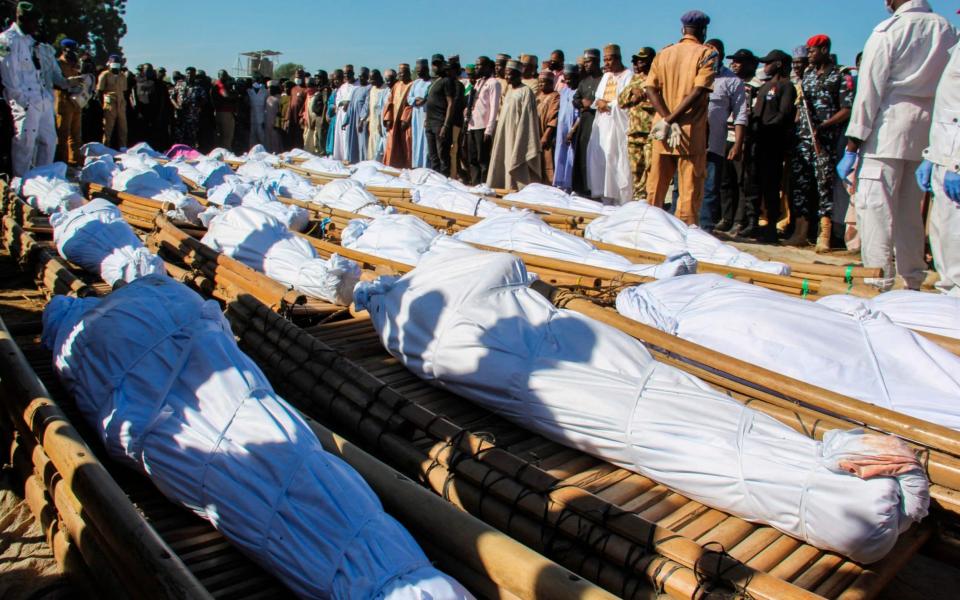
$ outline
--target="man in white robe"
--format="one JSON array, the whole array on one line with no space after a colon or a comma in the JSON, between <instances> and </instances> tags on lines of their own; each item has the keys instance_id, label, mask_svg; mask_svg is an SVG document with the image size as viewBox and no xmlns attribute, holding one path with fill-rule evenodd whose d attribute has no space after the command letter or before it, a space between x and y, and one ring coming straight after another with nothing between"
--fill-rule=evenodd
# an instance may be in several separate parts
<instances>
[{"instance_id":1,"label":"man in white robe","mask_svg":"<svg viewBox=\"0 0 960 600\"><path fill-rule=\"evenodd\" d=\"M593 132L587 149L588 171L588 183L593 198L602 200L606 204L620 205L633 200L633 177L627 146L628 112L620 107L618 101L619 94L631 81L634 73L623 66L620 47L616 45L608 45L604 50L605 72L598 85L593 106L596 110Z\"/></svg>"},{"instance_id":2,"label":"man in white robe","mask_svg":"<svg viewBox=\"0 0 960 600\"><path fill-rule=\"evenodd\" d=\"M334 136L333 159L338 160L344 160L348 159L347 137L349 133L346 128L348 124L347 114L353 93L357 86L353 66L348 64L344 68L344 83L337 89L335 102L336 110L336 123Z\"/></svg>"}]
</instances>

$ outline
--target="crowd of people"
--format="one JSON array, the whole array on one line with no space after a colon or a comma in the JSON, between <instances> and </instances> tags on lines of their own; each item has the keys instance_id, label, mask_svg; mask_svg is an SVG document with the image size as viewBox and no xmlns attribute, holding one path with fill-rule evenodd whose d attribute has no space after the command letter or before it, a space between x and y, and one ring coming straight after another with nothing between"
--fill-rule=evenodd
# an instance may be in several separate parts
<instances>
[{"instance_id":1,"label":"crowd of people","mask_svg":"<svg viewBox=\"0 0 960 600\"><path fill-rule=\"evenodd\" d=\"M111 56L101 73L73 40L61 40L59 52L32 39L38 14L28 2L19 3L16 22L0 36L0 71L12 117L12 174L57 159L77 166L81 143L94 140L118 148L144 141L161 150L180 143L206 152L217 146L241 153L258 143L275 153L298 148L351 163L374 159L394 168L429 168L472 185L513 190L538 181L611 205L639 199L670 210L681 220L724 238L801 246L815 242L818 252L842 245L861 250L865 266L885 268L877 287L889 290L898 271L910 289L924 282L923 191L933 191L931 246L946 289L956 289L960 258L960 187L955 147L958 125L957 62L948 52L958 41L957 31L924 0L883 0L893 16L876 27L855 67L841 67L827 35L814 35L790 53L776 49L759 56L747 48L728 54L722 40L708 38L709 16L697 10L681 16L681 40L659 51L643 46L625 62L619 45L587 49L570 64L559 49L542 62L534 54L482 56L464 67L458 56L437 55L383 71L348 65L330 72L297 70L292 79L237 78L222 70L215 81L193 67L170 74L147 63L129 72L120 56Z\"/></svg>"}]
</instances>

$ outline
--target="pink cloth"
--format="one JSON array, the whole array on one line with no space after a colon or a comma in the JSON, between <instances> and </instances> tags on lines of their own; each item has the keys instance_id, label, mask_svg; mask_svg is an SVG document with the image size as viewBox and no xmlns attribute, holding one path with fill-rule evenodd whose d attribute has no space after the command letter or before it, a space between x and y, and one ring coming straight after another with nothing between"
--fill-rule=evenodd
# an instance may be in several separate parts
<instances>
[{"instance_id":1,"label":"pink cloth","mask_svg":"<svg viewBox=\"0 0 960 600\"><path fill-rule=\"evenodd\" d=\"M914 469L921 469L921 465L912 449L901 440L892 436L868 434L863 437L863 446L858 453L851 453L848 457L838 461L839 467L862 479L870 479L876 477L895 477L909 472Z\"/></svg>"},{"instance_id":2,"label":"pink cloth","mask_svg":"<svg viewBox=\"0 0 960 600\"><path fill-rule=\"evenodd\" d=\"M468 130L474 130L483 129L487 135L494 136L497 120L497 114L500 107L502 90L500 88L500 82L492 77L480 80L475 86L475 98L470 121L468 125Z\"/></svg>"},{"instance_id":3,"label":"pink cloth","mask_svg":"<svg viewBox=\"0 0 960 600\"><path fill-rule=\"evenodd\" d=\"M188 146L181 144L176 144L169 149L164 155L171 159L184 158L187 160L194 160L202 158L203 154Z\"/></svg>"}]
</instances>

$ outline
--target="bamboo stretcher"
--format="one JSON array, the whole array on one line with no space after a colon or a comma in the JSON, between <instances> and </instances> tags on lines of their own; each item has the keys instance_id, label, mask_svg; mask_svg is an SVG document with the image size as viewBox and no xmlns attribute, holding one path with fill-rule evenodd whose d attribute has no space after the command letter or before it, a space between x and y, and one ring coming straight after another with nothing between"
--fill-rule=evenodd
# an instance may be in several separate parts
<instances>
[{"instance_id":1,"label":"bamboo stretcher","mask_svg":"<svg viewBox=\"0 0 960 600\"><path fill-rule=\"evenodd\" d=\"M243 296L228 305L227 314L245 346L278 381L285 383L307 413L320 410L380 450L396 467L420 478L439 493L537 549L543 548L543 517L559 531L558 535L571 535L594 552L600 551L611 570L596 580L606 587L625 583L623 577L609 579L612 569L632 564L631 554L649 536L674 574L662 579L666 562L648 561L635 565L635 574L650 577L676 597L687 597L697 589L688 587L705 557L719 559L701 545L715 534L724 547L745 550L747 565L730 564L728 575L755 597L803 597L803 589L780 588L776 580L751 571L750 561L765 556L758 564L829 597L870 597L865 582L885 580L886 575L866 574L858 566L770 531L700 506L645 479L527 434L476 407L467 407L454 395L434 390L408 373L397 361L385 355L368 321L363 315L302 329L249 297ZM897 568L891 561L903 559L902 551L913 552L927 535L922 527L904 537L901 543L913 549L897 549L879 569ZM585 525L595 528L605 524L611 531L602 548L590 544L591 534L583 535ZM400 434L411 425L423 439L413 447ZM787 409L775 415L797 427L797 418ZM557 454L553 463L544 458L544 447ZM597 523L599 513L621 515ZM535 503L530 486L545 496ZM539 467L529 463L530 451L540 462ZM572 511L578 519L576 526L568 522ZM680 530L661 530L664 522ZM659 525L646 519L659 516ZM640 508L620 512L624 506Z\"/></svg>"},{"instance_id":2,"label":"bamboo stretcher","mask_svg":"<svg viewBox=\"0 0 960 600\"><path fill-rule=\"evenodd\" d=\"M848 267L846 282L840 283L832 279L808 280L793 276L789 277L700 262L699 271L715 273L784 293L814 300L824 295L847 293L863 297L871 297L878 294L873 288L853 283L856 276L869 275L872 271ZM556 285L577 288L589 294L598 294L611 301L610 292L622 286L648 282L652 279L612 270L515 252L547 282ZM395 272L407 272L413 266L398 264L392 265L377 258L343 248L335 249L317 239L317 234L328 241L338 242L340 233L352 219L366 219L364 215L327 207L312 202L280 197L281 202L306 209L311 214L312 224L305 236L325 258L334 252L357 261L371 269L376 269L378 264ZM87 184L87 196L99 195L116 203L132 226L142 230L153 229L156 215L167 209L165 203L93 184ZM613 251L638 262L658 262L664 259L663 255L625 248L599 242L591 242L600 249ZM22 201L14 202L23 213L27 229L44 233L50 230L45 218ZM400 206L398 210L416 215L435 228L443 230L451 226L445 215L428 211L422 212L408 206ZM928 332L916 331L952 353L960 355L960 341ZM475 245L486 250L503 252L499 248ZM198 197L205 205L205 199Z\"/></svg>"},{"instance_id":3,"label":"bamboo stretcher","mask_svg":"<svg viewBox=\"0 0 960 600\"><path fill-rule=\"evenodd\" d=\"M326 448L359 470L396 517L406 524L412 522L411 532L421 541L438 566L469 586L480 598L537 598L544 594L551 598L604 600L613 596L464 512L455 510L419 485L406 478L316 422L307 420ZM221 279L234 272L245 272L246 267L226 257L215 258L206 253L197 253L195 245L184 239L186 234L174 232L172 239L164 235L174 229L168 222L161 222L153 236L159 244L168 244L168 238L180 242L175 248L192 268L172 271L194 275L185 279L188 284ZM252 276L245 286L237 286L233 280L223 283L213 281L211 295L234 301L241 297L266 308L265 304L255 297L262 292L263 282ZM300 316L296 312L273 306L294 319ZM205 271L204 261L217 267ZM227 542L214 532L222 546ZM264 586L254 581L261 594ZM260 573L258 568L252 567L251 573ZM101 291L107 291L104 284L100 284ZM196 598L210 597L197 593ZM275 597L286 597L283 592ZM0 334L0 350L3 341Z\"/></svg>"}]
</instances>

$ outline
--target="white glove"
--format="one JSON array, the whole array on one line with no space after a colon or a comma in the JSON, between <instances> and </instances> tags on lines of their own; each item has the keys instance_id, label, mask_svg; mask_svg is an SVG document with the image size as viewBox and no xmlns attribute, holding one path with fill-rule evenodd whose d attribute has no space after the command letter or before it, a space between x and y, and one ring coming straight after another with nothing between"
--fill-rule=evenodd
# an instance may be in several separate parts
<instances>
[{"instance_id":1,"label":"white glove","mask_svg":"<svg viewBox=\"0 0 960 600\"><path fill-rule=\"evenodd\" d=\"M652 139L659 141L665 140L669 132L670 126L666 121L661 119L655 123L651 129L650 135Z\"/></svg>"},{"instance_id":2,"label":"white glove","mask_svg":"<svg viewBox=\"0 0 960 600\"><path fill-rule=\"evenodd\" d=\"M669 147L674 149L678 147L681 141L683 133L680 125L676 123L671 123L669 130L669 136L666 143Z\"/></svg>"}]
</instances>

